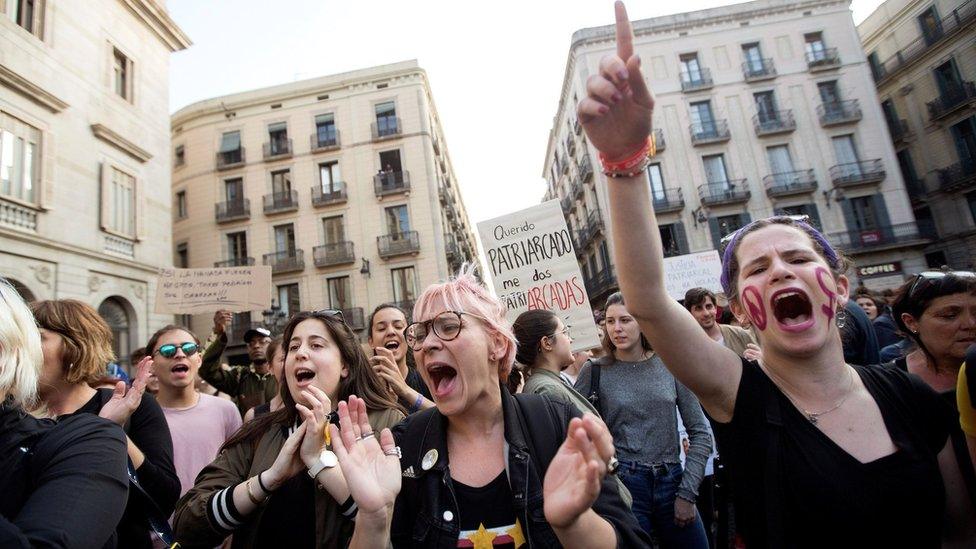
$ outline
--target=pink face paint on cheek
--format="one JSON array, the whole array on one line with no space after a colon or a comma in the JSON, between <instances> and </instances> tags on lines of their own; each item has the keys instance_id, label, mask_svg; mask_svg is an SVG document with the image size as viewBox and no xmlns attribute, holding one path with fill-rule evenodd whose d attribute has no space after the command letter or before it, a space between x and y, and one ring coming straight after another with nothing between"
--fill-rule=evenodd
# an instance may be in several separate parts
<instances>
[{"instance_id":1,"label":"pink face paint on cheek","mask_svg":"<svg viewBox=\"0 0 976 549\"><path fill-rule=\"evenodd\" d=\"M836 294L825 281L831 278L831 273L822 267L818 267L815 271L818 283L821 289L828 298L828 304L822 305L822 311L828 319L828 322L832 321L835 315L835 310Z\"/></svg>"},{"instance_id":2,"label":"pink face paint on cheek","mask_svg":"<svg viewBox=\"0 0 976 549\"><path fill-rule=\"evenodd\" d=\"M759 290L754 286L748 286L742 290L742 299L745 304L752 322L760 331L764 331L767 325L767 315L765 306L763 302Z\"/></svg>"}]
</instances>

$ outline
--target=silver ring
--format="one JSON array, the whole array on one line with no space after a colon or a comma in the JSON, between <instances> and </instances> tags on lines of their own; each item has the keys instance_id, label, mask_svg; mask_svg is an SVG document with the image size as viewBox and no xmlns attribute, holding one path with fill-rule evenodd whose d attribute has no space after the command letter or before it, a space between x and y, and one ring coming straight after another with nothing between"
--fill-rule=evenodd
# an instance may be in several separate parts
<instances>
[{"instance_id":1,"label":"silver ring","mask_svg":"<svg viewBox=\"0 0 976 549\"><path fill-rule=\"evenodd\" d=\"M384 454L388 456L396 456L399 460L400 458L401 460L402 456L401 450L399 446L395 446L394 448L388 450L384 450Z\"/></svg>"},{"instance_id":2,"label":"silver ring","mask_svg":"<svg viewBox=\"0 0 976 549\"><path fill-rule=\"evenodd\" d=\"M360 436L359 440L366 440L366 439L374 437L374 433L372 432Z\"/></svg>"},{"instance_id":3,"label":"silver ring","mask_svg":"<svg viewBox=\"0 0 976 549\"><path fill-rule=\"evenodd\" d=\"M619 469L620 463L615 456L612 456L607 464L607 473L610 475L616 475Z\"/></svg>"}]
</instances>

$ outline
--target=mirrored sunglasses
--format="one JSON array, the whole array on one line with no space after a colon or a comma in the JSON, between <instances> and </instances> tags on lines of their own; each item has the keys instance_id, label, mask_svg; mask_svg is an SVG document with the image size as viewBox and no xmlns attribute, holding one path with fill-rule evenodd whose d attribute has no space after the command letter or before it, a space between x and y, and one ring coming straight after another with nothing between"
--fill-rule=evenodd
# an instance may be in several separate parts
<instances>
[{"instance_id":1,"label":"mirrored sunglasses","mask_svg":"<svg viewBox=\"0 0 976 549\"><path fill-rule=\"evenodd\" d=\"M156 352L165 358L173 358L177 353L177 349L182 349L183 353L188 357L193 355L200 351L200 346L193 342L185 342L178 345L174 344L167 344L160 346Z\"/></svg>"}]
</instances>

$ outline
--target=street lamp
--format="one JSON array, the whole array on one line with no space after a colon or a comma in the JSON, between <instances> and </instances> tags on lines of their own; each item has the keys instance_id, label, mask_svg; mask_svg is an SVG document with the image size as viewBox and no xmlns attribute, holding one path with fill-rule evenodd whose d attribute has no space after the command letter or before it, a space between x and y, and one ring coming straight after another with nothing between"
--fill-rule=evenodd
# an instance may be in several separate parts
<instances>
[{"instance_id":1,"label":"street lamp","mask_svg":"<svg viewBox=\"0 0 976 549\"><path fill-rule=\"evenodd\" d=\"M274 334L279 333L286 321L286 314L273 298L272 303L270 308L263 311L264 323L265 327Z\"/></svg>"}]
</instances>

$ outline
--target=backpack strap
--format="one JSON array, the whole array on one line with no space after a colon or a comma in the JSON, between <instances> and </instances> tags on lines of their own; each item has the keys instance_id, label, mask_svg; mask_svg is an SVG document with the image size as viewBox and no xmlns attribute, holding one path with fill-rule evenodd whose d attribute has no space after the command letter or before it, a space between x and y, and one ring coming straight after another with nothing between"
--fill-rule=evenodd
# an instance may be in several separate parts
<instances>
[{"instance_id":1,"label":"backpack strap","mask_svg":"<svg viewBox=\"0 0 976 549\"><path fill-rule=\"evenodd\" d=\"M601 417L606 417L601 407L600 396L600 380L602 367L601 363L601 359L595 360L590 359L586 362L590 365L590 392L586 397L589 401L600 414Z\"/></svg>"}]
</instances>

